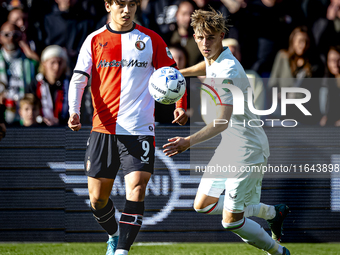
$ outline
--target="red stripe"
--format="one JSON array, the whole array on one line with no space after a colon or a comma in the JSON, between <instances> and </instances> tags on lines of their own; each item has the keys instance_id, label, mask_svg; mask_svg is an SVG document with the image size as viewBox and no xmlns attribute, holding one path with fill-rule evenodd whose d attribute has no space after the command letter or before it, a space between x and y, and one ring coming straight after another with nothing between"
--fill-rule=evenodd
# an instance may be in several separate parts
<instances>
[{"instance_id":1,"label":"red stripe","mask_svg":"<svg viewBox=\"0 0 340 255\"><path fill-rule=\"evenodd\" d=\"M135 226L140 226L142 225L129 223L127 222L119 221L119 223L121 223Z\"/></svg>"},{"instance_id":2,"label":"red stripe","mask_svg":"<svg viewBox=\"0 0 340 255\"><path fill-rule=\"evenodd\" d=\"M202 84L206 86L214 92L218 99L220 103L221 105L222 103L221 98L220 97L216 90L215 90L213 86L203 83Z\"/></svg>"},{"instance_id":3,"label":"red stripe","mask_svg":"<svg viewBox=\"0 0 340 255\"><path fill-rule=\"evenodd\" d=\"M242 228L244 226L246 219L247 218L244 218L244 222L239 226L231 228L227 228L227 230L233 230Z\"/></svg>"},{"instance_id":4,"label":"red stripe","mask_svg":"<svg viewBox=\"0 0 340 255\"><path fill-rule=\"evenodd\" d=\"M133 216L138 215L143 217L143 215L139 214L130 214L122 212L124 213L121 214Z\"/></svg>"},{"instance_id":5,"label":"red stripe","mask_svg":"<svg viewBox=\"0 0 340 255\"><path fill-rule=\"evenodd\" d=\"M121 89L121 73L122 67L99 67L100 61L105 61L109 62L114 60L119 61L122 59L122 53L121 34L112 33L107 30L93 37L92 42L92 56L93 60L91 90L94 110L93 115L93 131L109 134L116 134L116 125L120 103ZM100 46L100 44L104 45L108 42L106 48Z\"/></svg>"},{"instance_id":6,"label":"red stripe","mask_svg":"<svg viewBox=\"0 0 340 255\"><path fill-rule=\"evenodd\" d=\"M220 103L222 104L217 103L216 105L228 106L232 106L232 107L234 106L230 104L226 104Z\"/></svg>"},{"instance_id":7,"label":"red stripe","mask_svg":"<svg viewBox=\"0 0 340 255\"><path fill-rule=\"evenodd\" d=\"M210 212L214 210L217 205L218 202L216 203L215 204L209 211L205 212L205 214L209 214Z\"/></svg>"}]
</instances>

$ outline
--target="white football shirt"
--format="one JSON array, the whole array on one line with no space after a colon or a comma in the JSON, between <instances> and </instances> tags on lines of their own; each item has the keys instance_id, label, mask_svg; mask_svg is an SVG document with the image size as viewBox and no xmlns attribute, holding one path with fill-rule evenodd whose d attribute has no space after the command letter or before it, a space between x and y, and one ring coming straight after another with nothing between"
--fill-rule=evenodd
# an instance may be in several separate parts
<instances>
[{"instance_id":1,"label":"white football shirt","mask_svg":"<svg viewBox=\"0 0 340 255\"><path fill-rule=\"evenodd\" d=\"M206 63L206 73L207 79L217 92L221 99L222 104L233 105L233 111L235 111L234 99L238 101L228 89L223 90L218 84L222 82L232 84L242 91L244 98L244 115L238 115L232 114L228 128L221 133L222 137L221 143L216 150L217 155L223 156L223 160L231 164L240 165L250 165L263 162L263 156L268 158L270 154L269 149L269 145L267 137L262 127L250 127L253 126L260 126L260 122L252 121L248 124L249 120L257 120L260 118L251 112L248 107L248 95L247 90L250 84L246 74L243 68L236 58L232 54L228 48L224 48L224 50L216 60L209 66L207 59L205 59Z\"/></svg>"}]
</instances>

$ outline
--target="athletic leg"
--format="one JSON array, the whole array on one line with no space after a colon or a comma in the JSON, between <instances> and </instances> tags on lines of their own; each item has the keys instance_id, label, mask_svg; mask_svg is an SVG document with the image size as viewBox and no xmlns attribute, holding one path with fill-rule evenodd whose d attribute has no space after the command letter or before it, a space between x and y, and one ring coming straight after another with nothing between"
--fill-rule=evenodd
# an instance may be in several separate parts
<instances>
[{"instance_id":1,"label":"athletic leg","mask_svg":"<svg viewBox=\"0 0 340 255\"><path fill-rule=\"evenodd\" d=\"M241 237L243 241L258 248L268 252L269 254L278 255L285 254L285 248L275 242L259 224L252 220L244 217L244 206L250 203L259 203L261 192L262 175L250 173L240 178L230 178L225 181L225 197L222 224L224 228L236 234Z\"/></svg>"},{"instance_id":2,"label":"athletic leg","mask_svg":"<svg viewBox=\"0 0 340 255\"><path fill-rule=\"evenodd\" d=\"M221 194L224 189L224 183L223 179L202 178L194 201L194 208L197 212L201 213L214 215L215 214L222 214L223 210L223 203L224 203L223 199L221 200Z\"/></svg>"},{"instance_id":3,"label":"athletic leg","mask_svg":"<svg viewBox=\"0 0 340 255\"><path fill-rule=\"evenodd\" d=\"M127 254L137 235L142 225L144 210L144 202L146 187L149 180L154 169L154 136L118 136L117 145L118 145L121 164L125 177L126 197L126 203L119 222L120 235L116 253L116 255Z\"/></svg>"},{"instance_id":4,"label":"athletic leg","mask_svg":"<svg viewBox=\"0 0 340 255\"><path fill-rule=\"evenodd\" d=\"M152 174L148 172L136 171L137 172L132 172L125 176L126 194L126 203L119 222L120 233L120 237L118 243L117 249L115 254L118 255L123 254L127 254L137 235L139 231L142 224L143 217L144 211L144 201L146 186Z\"/></svg>"},{"instance_id":5,"label":"athletic leg","mask_svg":"<svg viewBox=\"0 0 340 255\"><path fill-rule=\"evenodd\" d=\"M118 229L118 225L115 218L115 209L112 200L110 200L110 195L115 178L120 164L119 157L116 146L116 137L113 135L104 134L95 132L92 132L88 141L88 144L85 156L85 172L88 177L88 187L91 205L91 209L94 216L97 221L106 232L108 233L109 237L106 255L113 255L117 247L119 231Z\"/></svg>"},{"instance_id":6,"label":"athletic leg","mask_svg":"<svg viewBox=\"0 0 340 255\"><path fill-rule=\"evenodd\" d=\"M243 212L239 213L230 212L224 209L223 213L223 217L222 224L225 229L231 231L239 236L245 242L256 247L257 248L266 251L270 254L275 255L283 255L283 247L274 241L260 225L254 221L250 219L243 217Z\"/></svg>"}]
</instances>

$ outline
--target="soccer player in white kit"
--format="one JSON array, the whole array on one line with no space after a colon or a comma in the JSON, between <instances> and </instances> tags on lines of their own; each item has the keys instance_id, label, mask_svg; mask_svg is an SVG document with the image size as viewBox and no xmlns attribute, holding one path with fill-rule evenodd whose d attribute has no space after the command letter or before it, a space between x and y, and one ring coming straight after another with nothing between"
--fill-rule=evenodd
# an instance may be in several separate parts
<instances>
[{"instance_id":1,"label":"soccer player in white kit","mask_svg":"<svg viewBox=\"0 0 340 255\"><path fill-rule=\"evenodd\" d=\"M223 48L222 41L227 30L227 22L220 12L197 10L192 15L192 25L195 32L194 37L200 51L205 58L205 62L181 71L185 76L200 75L206 74L212 88L217 91L221 101L217 108L217 119L222 121L223 125L213 121L196 133L185 138L179 137L170 138L168 143L163 146L165 154L170 157L182 152L194 145L212 138L221 133L222 139L208 165L230 165L240 169L245 166L252 167L260 167L266 165L269 154L269 146L267 137L262 127L252 127L240 124L259 118L249 110L247 105L247 90L250 84L242 66L231 53L228 48ZM209 214L223 214L222 224L225 229L231 231L241 237L245 242L274 255L290 255L289 250L278 243L273 239L279 240L282 234L281 229L284 218L289 213L289 208L285 205L270 206L260 203L261 188L263 172L239 172L227 175L213 176L208 172L203 175L195 198L194 207L197 212ZM231 92L232 88L227 89L217 85L223 83L231 84L243 93L244 114L238 115L233 113L239 105L238 100L243 97L237 97ZM256 216L268 220L273 234L272 239L259 224L248 218L250 216ZM201 71L204 65L206 69L205 73ZM225 196L220 195L225 189Z\"/></svg>"}]
</instances>

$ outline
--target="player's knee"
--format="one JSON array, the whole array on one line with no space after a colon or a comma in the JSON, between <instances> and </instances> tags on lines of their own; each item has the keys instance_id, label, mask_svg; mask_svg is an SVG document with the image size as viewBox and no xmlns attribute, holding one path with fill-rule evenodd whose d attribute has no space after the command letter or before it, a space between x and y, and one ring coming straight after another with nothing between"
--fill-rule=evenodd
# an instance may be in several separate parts
<instances>
[{"instance_id":1,"label":"player's knee","mask_svg":"<svg viewBox=\"0 0 340 255\"><path fill-rule=\"evenodd\" d=\"M224 217L221 223L223 227L227 230L232 231L241 227L244 221L244 218L238 220L232 219L226 219Z\"/></svg>"},{"instance_id":2,"label":"player's knee","mask_svg":"<svg viewBox=\"0 0 340 255\"><path fill-rule=\"evenodd\" d=\"M234 212L224 211L223 214L222 226L225 222L225 224L234 224L235 222L239 222L239 221L244 219L244 217L243 212Z\"/></svg>"},{"instance_id":3,"label":"player's knee","mask_svg":"<svg viewBox=\"0 0 340 255\"><path fill-rule=\"evenodd\" d=\"M146 183L142 183L135 186L129 191L127 193L127 200L133 201L140 202L144 200L147 185Z\"/></svg>"},{"instance_id":4,"label":"player's knee","mask_svg":"<svg viewBox=\"0 0 340 255\"><path fill-rule=\"evenodd\" d=\"M108 202L108 199L98 198L92 198L90 199L92 208L96 210L99 210L105 207Z\"/></svg>"},{"instance_id":5,"label":"player's knee","mask_svg":"<svg viewBox=\"0 0 340 255\"><path fill-rule=\"evenodd\" d=\"M194 206L194 210L199 213L205 213L205 214L209 213L209 212L214 205L215 204L206 205L203 203L196 203L195 201Z\"/></svg>"},{"instance_id":6,"label":"player's knee","mask_svg":"<svg viewBox=\"0 0 340 255\"><path fill-rule=\"evenodd\" d=\"M201 201L196 201L195 199L194 203L194 207L193 205L195 211L200 213L204 213L202 211L204 208L203 203L199 202Z\"/></svg>"}]
</instances>

